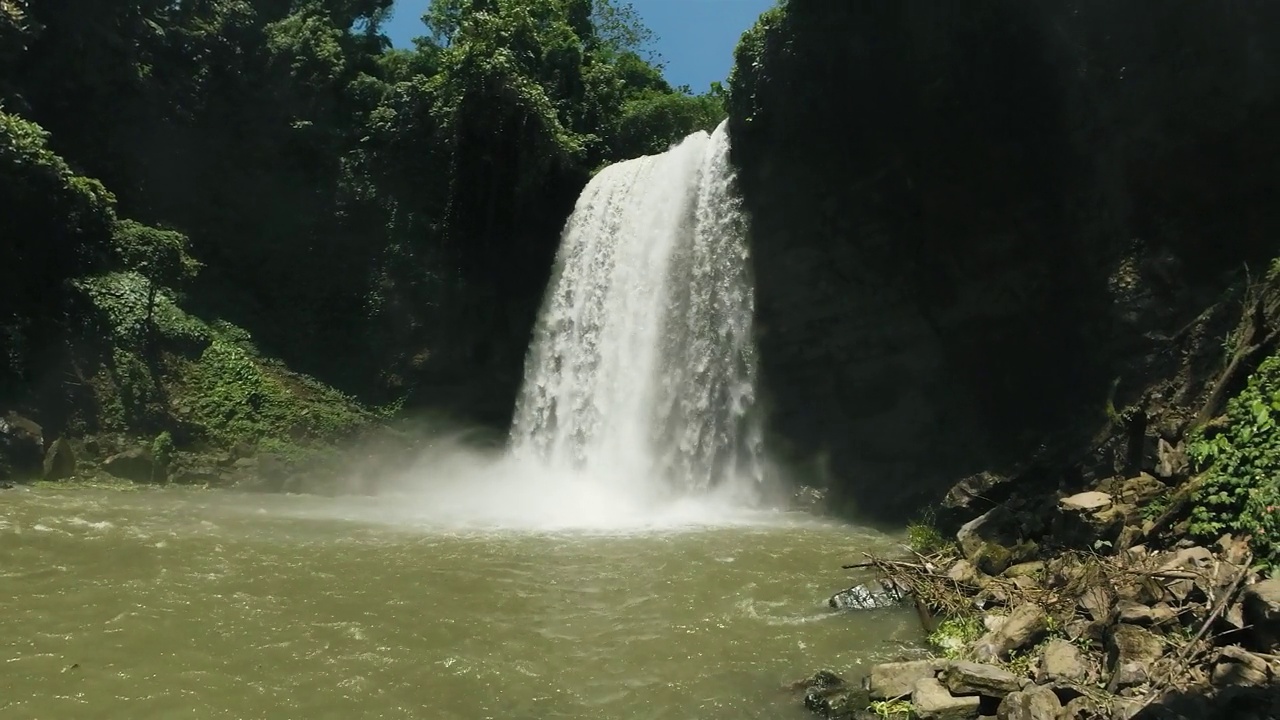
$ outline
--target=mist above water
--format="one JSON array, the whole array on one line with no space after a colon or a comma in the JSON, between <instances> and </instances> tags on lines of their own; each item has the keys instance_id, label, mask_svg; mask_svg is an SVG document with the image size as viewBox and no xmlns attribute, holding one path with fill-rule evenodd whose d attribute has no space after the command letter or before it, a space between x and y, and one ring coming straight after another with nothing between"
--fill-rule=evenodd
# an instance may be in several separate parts
<instances>
[{"instance_id":1,"label":"mist above water","mask_svg":"<svg viewBox=\"0 0 1280 720\"><path fill-rule=\"evenodd\" d=\"M415 493L423 511L445 521L516 527L618 528L737 522L752 516L764 482L761 431L755 408L757 366L752 331L754 302L743 216L729 159L729 140L724 123L712 134L697 132L667 152L615 164L601 171L584 189L568 222L530 349L507 452L494 458L456 452L423 459Z\"/></svg>"}]
</instances>

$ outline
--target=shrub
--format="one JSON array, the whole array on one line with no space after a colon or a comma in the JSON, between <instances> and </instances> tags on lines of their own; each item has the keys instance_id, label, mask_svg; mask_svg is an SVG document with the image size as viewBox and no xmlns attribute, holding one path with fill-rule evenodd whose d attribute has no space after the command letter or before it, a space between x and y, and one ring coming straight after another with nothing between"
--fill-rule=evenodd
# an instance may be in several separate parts
<instances>
[{"instance_id":1,"label":"shrub","mask_svg":"<svg viewBox=\"0 0 1280 720\"><path fill-rule=\"evenodd\" d=\"M1280 411L1280 356L1267 358L1250 378L1245 389L1227 404L1227 429L1211 438L1197 433L1189 444L1190 456L1204 472L1201 484L1193 496L1191 533L1213 540L1224 532L1249 536L1256 560L1269 570L1280 561L1280 520L1275 512L1280 506L1280 433L1275 420Z\"/></svg>"}]
</instances>

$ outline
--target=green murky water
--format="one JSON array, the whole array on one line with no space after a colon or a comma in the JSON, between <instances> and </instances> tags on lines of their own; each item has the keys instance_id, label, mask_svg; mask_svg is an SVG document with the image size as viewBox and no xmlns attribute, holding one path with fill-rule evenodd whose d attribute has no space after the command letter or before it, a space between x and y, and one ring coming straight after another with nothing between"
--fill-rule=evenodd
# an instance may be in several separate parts
<instances>
[{"instance_id":1,"label":"green murky water","mask_svg":"<svg viewBox=\"0 0 1280 720\"><path fill-rule=\"evenodd\" d=\"M834 614L823 601L849 577L839 566L865 550L886 549L892 540L871 532L790 515L752 516L720 527L679 525L619 532L449 530L419 521L396 499L332 499L208 492L21 489L0 492L0 718L58 720L77 718L414 718L437 719L524 718L804 718L781 684L825 665L851 673L918 640L918 628L910 611Z\"/></svg>"}]
</instances>

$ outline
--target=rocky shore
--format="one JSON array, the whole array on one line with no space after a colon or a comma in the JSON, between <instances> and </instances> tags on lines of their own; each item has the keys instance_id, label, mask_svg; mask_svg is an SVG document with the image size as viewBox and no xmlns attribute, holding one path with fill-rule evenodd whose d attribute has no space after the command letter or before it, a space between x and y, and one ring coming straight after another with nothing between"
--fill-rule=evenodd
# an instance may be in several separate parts
<instances>
[{"instance_id":1,"label":"rocky shore","mask_svg":"<svg viewBox=\"0 0 1280 720\"><path fill-rule=\"evenodd\" d=\"M1204 545L1189 537L1184 500L1196 481L1185 476L1187 464L1176 446L1155 444L1164 479L1145 472L1098 482L1092 489L1053 498L1008 496L1001 503L963 522L952 536L917 527L912 554L898 559L872 558L846 567L874 570L880 577L835 594L829 605L845 611L874 612L888 605L913 602L921 614L933 656L875 665L863 679L826 670L796 685L807 708L825 718L918 718L922 720L1072 720L1148 718L1280 718L1280 579L1266 579L1246 539L1226 534ZM989 497L1001 483L985 474L959 482L942 505L942 522L957 522L979 497Z\"/></svg>"}]
</instances>

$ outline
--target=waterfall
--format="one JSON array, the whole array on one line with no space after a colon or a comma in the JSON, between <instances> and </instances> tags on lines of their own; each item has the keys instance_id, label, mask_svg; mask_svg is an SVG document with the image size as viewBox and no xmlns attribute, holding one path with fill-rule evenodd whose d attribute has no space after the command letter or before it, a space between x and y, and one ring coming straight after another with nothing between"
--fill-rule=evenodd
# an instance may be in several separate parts
<instances>
[{"instance_id":1,"label":"waterfall","mask_svg":"<svg viewBox=\"0 0 1280 720\"><path fill-rule=\"evenodd\" d=\"M754 303L743 215L734 185L725 124L711 134L697 132L667 152L615 164L602 170L584 189L567 224L527 360L511 438L513 453L558 470L573 472L638 491L691 494L732 487L751 493L761 480L761 432L754 408L757 367L752 332Z\"/></svg>"}]
</instances>

